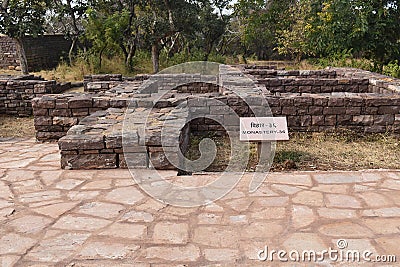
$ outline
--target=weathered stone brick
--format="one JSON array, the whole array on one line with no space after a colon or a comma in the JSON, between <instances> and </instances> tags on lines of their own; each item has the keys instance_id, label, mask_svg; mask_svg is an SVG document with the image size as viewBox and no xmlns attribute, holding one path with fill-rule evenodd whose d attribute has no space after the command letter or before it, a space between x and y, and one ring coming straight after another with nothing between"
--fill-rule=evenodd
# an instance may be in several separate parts
<instances>
[{"instance_id":1,"label":"weathered stone brick","mask_svg":"<svg viewBox=\"0 0 400 267\"><path fill-rule=\"evenodd\" d=\"M101 149L105 148L103 137L104 136L84 135L68 135L60 139L58 143L61 150L75 150L82 149L86 150L95 149Z\"/></svg>"},{"instance_id":2,"label":"weathered stone brick","mask_svg":"<svg viewBox=\"0 0 400 267\"><path fill-rule=\"evenodd\" d=\"M61 167L64 169L108 169L117 168L117 154L87 154L83 155L79 154L77 155L62 155L61 160Z\"/></svg>"},{"instance_id":3,"label":"weathered stone brick","mask_svg":"<svg viewBox=\"0 0 400 267\"><path fill-rule=\"evenodd\" d=\"M69 117L54 117L53 120L53 124L55 125L59 125L66 126L70 127L77 124L78 123L78 119L77 118Z\"/></svg>"},{"instance_id":4,"label":"weathered stone brick","mask_svg":"<svg viewBox=\"0 0 400 267\"><path fill-rule=\"evenodd\" d=\"M378 109L378 114L400 114L400 106L379 106Z\"/></svg>"},{"instance_id":5,"label":"weathered stone brick","mask_svg":"<svg viewBox=\"0 0 400 267\"><path fill-rule=\"evenodd\" d=\"M357 125L372 125L374 120L374 117L371 115L361 115L359 116L353 116L353 123L355 123Z\"/></svg>"},{"instance_id":6,"label":"weathered stone brick","mask_svg":"<svg viewBox=\"0 0 400 267\"><path fill-rule=\"evenodd\" d=\"M345 109L342 107L324 107L323 114L326 115L345 114Z\"/></svg>"},{"instance_id":7,"label":"weathered stone brick","mask_svg":"<svg viewBox=\"0 0 400 267\"><path fill-rule=\"evenodd\" d=\"M34 118L34 123L35 125L44 126L52 125L52 118L50 117L38 116Z\"/></svg>"},{"instance_id":8,"label":"weathered stone brick","mask_svg":"<svg viewBox=\"0 0 400 267\"><path fill-rule=\"evenodd\" d=\"M345 126L348 125L352 124L353 118L351 115L337 115L337 125Z\"/></svg>"},{"instance_id":9,"label":"weathered stone brick","mask_svg":"<svg viewBox=\"0 0 400 267\"><path fill-rule=\"evenodd\" d=\"M319 115L321 116L312 116L312 125L315 126L323 126L325 122L324 120L325 116Z\"/></svg>"},{"instance_id":10,"label":"weathered stone brick","mask_svg":"<svg viewBox=\"0 0 400 267\"><path fill-rule=\"evenodd\" d=\"M312 117L308 115L304 116L301 116L300 118L300 122L301 126L306 127L311 126L312 122Z\"/></svg>"},{"instance_id":11,"label":"weathered stone brick","mask_svg":"<svg viewBox=\"0 0 400 267\"><path fill-rule=\"evenodd\" d=\"M337 121L336 115L326 115L325 118L325 126L335 126Z\"/></svg>"},{"instance_id":12,"label":"weathered stone brick","mask_svg":"<svg viewBox=\"0 0 400 267\"><path fill-rule=\"evenodd\" d=\"M319 106L310 106L308 109L308 114L311 115L322 115L323 113L323 107Z\"/></svg>"},{"instance_id":13,"label":"weathered stone brick","mask_svg":"<svg viewBox=\"0 0 400 267\"><path fill-rule=\"evenodd\" d=\"M331 97L328 102L328 106L335 107L340 106L344 106L345 101L344 100L343 98Z\"/></svg>"},{"instance_id":14,"label":"weathered stone brick","mask_svg":"<svg viewBox=\"0 0 400 267\"><path fill-rule=\"evenodd\" d=\"M374 120L374 125L392 125L394 122L395 116L392 114L387 114L385 115L375 115L373 116Z\"/></svg>"},{"instance_id":15,"label":"weathered stone brick","mask_svg":"<svg viewBox=\"0 0 400 267\"><path fill-rule=\"evenodd\" d=\"M89 96L84 95L82 96L75 96L68 100L68 107L72 109L88 108L92 107L92 98Z\"/></svg>"}]
</instances>

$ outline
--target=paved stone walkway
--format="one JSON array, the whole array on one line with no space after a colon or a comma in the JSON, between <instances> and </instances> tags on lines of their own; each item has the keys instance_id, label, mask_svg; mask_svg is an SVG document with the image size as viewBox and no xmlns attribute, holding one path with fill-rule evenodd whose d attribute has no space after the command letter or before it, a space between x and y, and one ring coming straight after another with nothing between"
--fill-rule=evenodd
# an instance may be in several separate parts
<instances>
[{"instance_id":1,"label":"paved stone walkway","mask_svg":"<svg viewBox=\"0 0 400 267\"><path fill-rule=\"evenodd\" d=\"M0 142L0 266L217 266L310 266L306 263L280 263L275 253L274 261L259 262L257 254L261 249L293 251L317 250L337 249L337 239L345 239L348 249L361 251L370 250L375 255L396 255L400 262L400 171L273 173L257 192L249 194L246 179L228 195L211 206L189 209L173 207L161 204L144 194L134 182L127 170L75 171L59 170L58 145L36 143L32 140L8 140ZM399 266L398 263L361 263L335 262L327 258L322 262L311 266ZM196 179L208 179L207 175L198 175Z\"/></svg>"}]
</instances>

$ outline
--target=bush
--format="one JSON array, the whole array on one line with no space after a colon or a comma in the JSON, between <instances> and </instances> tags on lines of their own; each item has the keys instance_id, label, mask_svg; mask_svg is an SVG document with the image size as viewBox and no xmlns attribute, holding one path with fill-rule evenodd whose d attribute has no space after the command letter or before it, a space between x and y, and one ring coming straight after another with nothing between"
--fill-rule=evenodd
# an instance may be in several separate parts
<instances>
[{"instance_id":1,"label":"bush","mask_svg":"<svg viewBox=\"0 0 400 267\"><path fill-rule=\"evenodd\" d=\"M398 64L398 60L393 60L395 61L391 61L387 66L386 64L383 68L383 74L397 78L400 78L400 65Z\"/></svg>"},{"instance_id":2,"label":"bush","mask_svg":"<svg viewBox=\"0 0 400 267\"><path fill-rule=\"evenodd\" d=\"M343 67L356 68L365 70L369 71L373 71L374 69L372 62L370 60L363 58L354 58L351 50L345 50L336 53L327 57L321 58L312 58L307 60L308 62L321 68L325 68L329 66L334 67Z\"/></svg>"}]
</instances>

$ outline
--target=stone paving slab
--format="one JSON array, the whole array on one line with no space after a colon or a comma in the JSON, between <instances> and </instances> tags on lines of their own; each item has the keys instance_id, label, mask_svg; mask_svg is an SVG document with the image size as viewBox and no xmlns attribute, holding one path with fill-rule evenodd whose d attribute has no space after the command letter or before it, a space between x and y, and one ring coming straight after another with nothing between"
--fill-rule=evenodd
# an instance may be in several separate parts
<instances>
[{"instance_id":1,"label":"stone paving slab","mask_svg":"<svg viewBox=\"0 0 400 267\"><path fill-rule=\"evenodd\" d=\"M159 203L144 193L135 183L128 170L60 170L58 144L36 143L33 139L21 140L11 139L0 142L0 266L229 266L398 266L398 263L334 262L327 257L323 262L279 262L276 253L273 263L269 259L263 262L258 259L258 252L264 249L293 251L337 249L337 240L344 239L347 243L347 250L368 250L375 255L400 255L400 170L385 170L350 172L308 172L272 173L257 192L248 193L249 175L227 195L213 204L197 208L178 208ZM212 180L215 174L179 178L181 183L200 184ZM163 171L172 180L177 179L173 171Z\"/></svg>"}]
</instances>

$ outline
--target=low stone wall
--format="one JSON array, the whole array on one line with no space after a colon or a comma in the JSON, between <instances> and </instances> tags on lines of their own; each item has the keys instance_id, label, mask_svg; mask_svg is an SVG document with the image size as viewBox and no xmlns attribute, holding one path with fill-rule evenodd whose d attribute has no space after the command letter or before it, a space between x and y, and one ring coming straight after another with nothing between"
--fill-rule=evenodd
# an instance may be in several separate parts
<instances>
[{"instance_id":1,"label":"low stone wall","mask_svg":"<svg viewBox=\"0 0 400 267\"><path fill-rule=\"evenodd\" d=\"M38 98L33 99L32 103L34 111L35 120L34 121L36 132L36 138L40 141L54 141L66 135L67 131L74 125L78 124L82 119L100 110L105 110L109 108L126 108L131 98L108 96L101 96L93 94L69 93L70 94L56 95L48 95Z\"/></svg>"},{"instance_id":2,"label":"low stone wall","mask_svg":"<svg viewBox=\"0 0 400 267\"><path fill-rule=\"evenodd\" d=\"M57 93L59 88L55 81L30 80L0 79L0 114L6 114L22 116L29 116L33 114L32 104L31 103L32 99L36 97L40 97L46 94Z\"/></svg>"},{"instance_id":3,"label":"low stone wall","mask_svg":"<svg viewBox=\"0 0 400 267\"><path fill-rule=\"evenodd\" d=\"M264 79L259 79L258 82L260 84L265 85L266 89L273 93L316 93L314 94L323 93L345 92L354 93L369 93L369 79L359 79L355 78L349 79L342 78L334 79L322 78L318 79L312 78L304 78L300 79L288 78L268 78Z\"/></svg>"},{"instance_id":4,"label":"low stone wall","mask_svg":"<svg viewBox=\"0 0 400 267\"><path fill-rule=\"evenodd\" d=\"M245 66L242 69L243 73L248 75L257 79L274 78L280 77L281 78L315 78L319 79L321 78L328 79L332 79L337 78L336 70L283 70L256 68L249 68Z\"/></svg>"},{"instance_id":5,"label":"low stone wall","mask_svg":"<svg viewBox=\"0 0 400 267\"><path fill-rule=\"evenodd\" d=\"M287 94L276 97L269 98L268 101L274 116L286 116L288 121L288 126L291 131L310 131L314 132L331 131L339 129L347 129L364 133L382 133L389 132L400 133L400 95L358 94L353 94L340 93L336 94L307 94L297 95Z\"/></svg>"},{"instance_id":6,"label":"low stone wall","mask_svg":"<svg viewBox=\"0 0 400 267\"><path fill-rule=\"evenodd\" d=\"M38 131L38 139L46 140L67 134L59 140L63 168L124 168L128 165L138 168L175 169L166 154L175 157L177 146L185 153L189 140L189 133L201 135L212 132L218 135L239 134L239 117L266 116L283 116L287 118L290 131L316 132L346 129L364 133L383 133L387 132L400 133L400 94L392 87L383 93L372 93L369 79L356 76L347 76L343 75L318 79L307 77L298 78L286 77L263 78L265 88L248 79L239 71L222 66L218 77L181 74L156 75L136 87L125 82L105 92L93 94L58 96L46 96L34 101L35 112L39 115L35 121ZM132 146L122 147L122 133L125 111L128 106L131 122L129 136ZM163 141L161 137L165 129L168 138ZM284 86L297 86L291 89ZM381 86L380 82L372 86ZM378 87L382 90L386 87Z\"/></svg>"},{"instance_id":7,"label":"low stone wall","mask_svg":"<svg viewBox=\"0 0 400 267\"><path fill-rule=\"evenodd\" d=\"M133 77L123 77L122 74L100 74L98 75L88 75L84 76L84 91L92 93L98 93L107 91L119 85L123 82L140 84L145 80L149 79L149 75L137 75Z\"/></svg>"},{"instance_id":8,"label":"low stone wall","mask_svg":"<svg viewBox=\"0 0 400 267\"><path fill-rule=\"evenodd\" d=\"M388 76L363 70L351 68L338 68L334 69L338 76L352 79L357 78L355 79L360 79L360 78L369 80L369 92L372 93L385 94L400 93L400 79L396 79Z\"/></svg>"},{"instance_id":9,"label":"low stone wall","mask_svg":"<svg viewBox=\"0 0 400 267\"><path fill-rule=\"evenodd\" d=\"M210 83L198 82L194 82L196 83L191 83L187 85L182 85L176 88L177 93L192 94L219 93L220 91L220 89L218 85Z\"/></svg>"},{"instance_id":10,"label":"low stone wall","mask_svg":"<svg viewBox=\"0 0 400 267\"><path fill-rule=\"evenodd\" d=\"M303 75L303 78L271 78L259 79L268 91L263 93L274 116L287 116L290 131L328 131L343 128L365 133L376 132L399 132L399 95L397 91L397 79L389 82L380 76L367 72L355 71L347 73L339 69L326 71L280 71L284 75L294 74ZM37 139L43 141L56 140L64 136L71 127L77 124L85 117L97 111L112 108L125 108L130 101L135 101L137 107L152 107L155 100L151 97L151 93L167 91L179 85L168 94L168 98L158 102L155 107L160 108L169 106L176 93L187 98L194 94L211 94L208 96L227 103L241 116L252 116L247 106L232 95L226 96L222 89L215 84L219 80L214 76L208 76L181 74L158 74L146 80L142 83L137 81L111 81L125 79L120 75L111 75L91 76L85 80L89 83L104 83L98 80L108 80L119 84L111 89L97 93L83 94L50 95L34 100L34 107L36 134ZM219 134L223 134L223 128L213 119L197 119L191 123L191 132L199 133L206 131L215 131ZM219 79L224 79L223 84L229 87L236 87L239 91L245 87L238 82L241 73L232 72L225 78L221 74ZM199 112L220 118L224 115L224 108L203 106L193 107ZM325 77L337 75L337 78L325 78L317 79L309 77L320 73ZM263 89L252 86L255 93ZM250 93L247 88L244 93ZM382 93L372 93L378 90ZM185 84L188 80L193 82ZM363 78L363 73L368 78Z\"/></svg>"}]
</instances>

